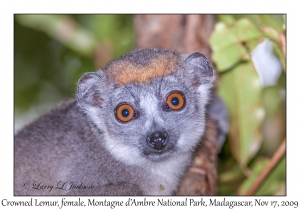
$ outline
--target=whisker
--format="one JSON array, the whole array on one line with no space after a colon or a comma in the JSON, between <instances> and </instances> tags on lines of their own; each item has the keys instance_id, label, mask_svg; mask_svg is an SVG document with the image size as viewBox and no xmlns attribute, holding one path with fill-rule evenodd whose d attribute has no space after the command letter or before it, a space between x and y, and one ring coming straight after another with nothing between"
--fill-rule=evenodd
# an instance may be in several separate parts
<instances>
[{"instance_id":1,"label":"whisker","mask_svg":"<svg viewBox=\"0 0 300 210\"><path fill-rule=\"evenodd\" d=\"M129 92L134 99L137 100L136 98L126 85L124 84L125 89Z\"/></svg>"},{"instance_id":2,"label":"whisker","mask_svg":"<svg viewBox=\"0 0 300 210\"><path fill-rule=\"evenodd\" d=\"M122 142L119 142L117 143L111 148L109 152L111 152L115 147L121 143Z\"/></svg>"}]
</instances>

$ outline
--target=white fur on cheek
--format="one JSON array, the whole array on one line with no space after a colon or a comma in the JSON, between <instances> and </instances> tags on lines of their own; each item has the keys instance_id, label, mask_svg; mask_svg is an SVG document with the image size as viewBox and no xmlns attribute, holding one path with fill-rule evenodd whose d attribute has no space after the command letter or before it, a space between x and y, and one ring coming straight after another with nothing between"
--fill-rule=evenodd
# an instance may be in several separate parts
<instances>
[{"instance_id":1,"label":"white fur on cheek","mask_svg":"<svg viewBox=\"0 0 300 210\"><path fill-rule=\"evenodd\" d=\"M133 150L138 150L138 148L134 148L125 144L124 144L110 136L106 126L104 122L98 117L99 113L97 112L99 112L98 108L90 107L86 110L86 111L91 119L96 125L99 129L103 131L105 146L107 150L111 153L115 159L121 161L126 164L131 165L139 165L138 161L141 157L139 151L135 151Z\"/></svg>"}]
</instances>

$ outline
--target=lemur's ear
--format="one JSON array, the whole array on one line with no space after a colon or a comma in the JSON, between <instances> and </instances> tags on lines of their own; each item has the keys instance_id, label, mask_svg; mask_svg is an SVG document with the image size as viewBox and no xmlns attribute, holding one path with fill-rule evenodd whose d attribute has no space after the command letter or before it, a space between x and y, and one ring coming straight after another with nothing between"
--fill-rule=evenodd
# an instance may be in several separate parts
<instances>
[{"instance_id":1,"label":"lemur's ear","mask_svg":"<svg viewBox=\"0 0 300 210\"><path fill-rule=\"evenodd\" d=\"M212 83L214 80L214 71L213 67L205 55L200 52L196 52L189 55L185 58L185 63L187 66L190 72L193 76L192 85L197 86L207 84L212 84Z\"/></svg>"},{"instance_id":2,"label":"lemur's ear","mask_svg":"<svg viewBox=\"0 0 300 210\"><path fill-rule=\"evenodd\" d=\"M86 105L90 107L90 106L95 107L101 107L102 105L103 100L101 96L99 88L103 82L103 78L101 75L101 70L99 74L99 72L97 73L93 72L85 73L80 79L77 86L77 100L81 107L86 107Z\"/></svg>"}]
</instances>

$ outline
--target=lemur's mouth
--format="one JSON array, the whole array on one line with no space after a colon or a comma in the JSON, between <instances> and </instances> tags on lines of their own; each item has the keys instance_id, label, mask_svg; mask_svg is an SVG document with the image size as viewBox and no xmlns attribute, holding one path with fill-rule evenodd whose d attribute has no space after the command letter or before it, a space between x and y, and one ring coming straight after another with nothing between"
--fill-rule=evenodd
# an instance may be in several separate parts
<instances>
[{"instance_id":1,"label":"lemur's mouth","mask_svg":"<svg viewBox=\"0 0 300 210\"><path fill-rule=\"evenodd\" d=\"M148 145L143 148L143 151L144 157L153 161L160 161L166 159L171 156L171 155L174 151L174 143L172 142L168 142L168 144L163 148L158 150L153 147L149 146Z\"/></svg>"},{"instance_id":2,"label":"lemur's mouth","mask_svg":"<svg viewBox=\"0 0 300 210\"><path fill-rule=\"evenodd\" d=\"M161 161L165 159L166 159L171 156L172 151L170 150L166 150L164 151L152 152L144 151L144 153L145 157L153 161Z\"/></svg>"}]
</instances>

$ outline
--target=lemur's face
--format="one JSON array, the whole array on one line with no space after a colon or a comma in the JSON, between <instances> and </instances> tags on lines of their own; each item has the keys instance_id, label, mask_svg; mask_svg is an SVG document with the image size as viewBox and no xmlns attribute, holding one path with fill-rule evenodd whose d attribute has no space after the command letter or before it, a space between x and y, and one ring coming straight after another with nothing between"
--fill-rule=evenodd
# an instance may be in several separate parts
<instances>
[{"instance_id":1,"label":"lemur's face","mask_svg":"<svg viewBox=\"0 0 300 210\"><path fill-rule=\"evenodd\" d=\"M172 157L179 158L181 154L190 153L200 140L204 130L205 122L205 106L207 103L207 98L213 75L205 68L201 75L201 69L197 70L193 58L188 62L189 57L180 55L169 51L156 51L148 52L138 51L137 54L128 55L112 63L101 72L97 78L90 75L83 77L79 83L79 102L82 101L81 105L85 110L92 120L103 133L106 148L117 158L129 164L142 164L148 161L156 162L165 160ZM208 79L207 74L210 75L210 83L208 83ZM198 64L203 68L203 62ZM103 84L99 83L98 79L102 80ZM207 58L199 56L202 59ZM86 84L86 90L83 88Z\"/></svg>"},{"instance_id":2,"label":"lemur's face","mask_svg":"<svg viewBox=\"0 0 300 210\"><path fill-rule=\"evenodd\" d=\"M128 84L120 87L111 92L111 96L107 110L103 116L104 124L109 134L109 139L115 139L113 144L120 145L128 150L129 154L138 153L140 157L156 161L164 159L179 152L186 152L192 148L200 138L203 131L204 120L203 111L201 113L197 94L192 92L188 87L173 77L156 78L151 84Z\"/></svg>"}]
</instances>

